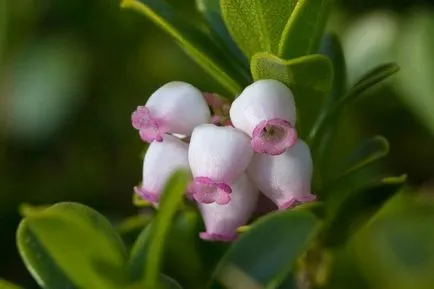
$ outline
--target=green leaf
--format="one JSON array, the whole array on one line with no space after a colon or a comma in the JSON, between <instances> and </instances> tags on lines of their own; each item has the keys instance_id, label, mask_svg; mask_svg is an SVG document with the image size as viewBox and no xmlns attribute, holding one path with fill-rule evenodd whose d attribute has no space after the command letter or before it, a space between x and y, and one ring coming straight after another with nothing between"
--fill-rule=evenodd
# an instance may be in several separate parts
<instances>
[{"instance_id":1,"label":"green leaf","mask_svg":"<svg viewBox=\"0 0 434 289\"><path fill-rule=\"evenodd\" d=\"M333 194L337 197L331 199L328 203L327 212L328 210L328 221L322 232L323 236L322 239L325 246L332 247L340 246L346 243L349 237L353 234L379 210L382 206L388 200L402 187L406 177L402 176L400 177L393 177L385 178L379 181L372 181L361 189L352 189L340 191Z\"/></svg>"},{"instance_id":2,"label":"green leaf","mask_svg":"<svg viewBox=\"0 0 434 289\"><path fill-rule=\"evenodd\" d=\"M220 263L215 274L216 281L228 288L260 288L274 282L275 278L281 278L285 272L290 273L294 265L297 258L308 246L311 239L316 231L317 225L317 220L313 214L309 212L300 210L298 211L289 211L272 213L255 223L251 229L244 233L241 237L229 250Z\"/></svg>"},{"instance_id":3,"label":"green leaf","mask_svg":"<svg viewBox=\"0 0 434 289\"><path fill-rule=\"evenodd\" d=\"M337 101L340 97L344 96L345 92L347 88L347 82L346 63L343 49L342 44L337 34L332 33L328 33L324 35L323 40L321 44L320 53L321 54L327 57L331 60L333 67L334 75L332 88L332 92L328 98L326 105L327 107Z\"/></svg>"},{"instance_id":4,"label":"green leaf","mask_svg":"<svg viewBox=\"0 0 434 289\"><path fill-rule=\"evenodd\" d=\"M255 54L259 52L269 52L277 54L279 42L283 31L292 11L294 0L275 0L271 1L265 0L221 0L221 8L224 20L234 40L245 54L250 58Z\"/></svg>"},{"instance_id":5,"label":"green leaf","mask_svg":"<svg viewBox=\"0 0 434 289\"><path fill-rule=\"evenodd\" d=\"M351 154L345 161L342 171L341 176L344 176L353 172L367 165L384 157L388 154L389 150L389 144L386 138L379 136L375 136L374 138L368 139L361 143L359 147L354 150Z\"/></svg>"},{"instance_id":6,"label":"green leaf","mask_svg":"<svg viewBox=\"0 0 434 289\"><path fill-rule=\"evenodd\" d=\"M54 261L45 248L36 237L32 230L31 231L25 219L19 225L17 233L17 244L19 252L27 269L33 277L40 287L49 289L62 288L78 288L73 282Z\"/></svg>"},{"instance_id":7,"label":"green leaf","mask_svg":"<svg viewBox=\"0 0 434 289\"><path fill-rule=\"evenodd\" d=\"M151 227L152 223L151 223L143 229L137 238L131 250L130 258L129 259L128 264L130 279L134 281L142 279L145 271L145 266L146 258L148 251L148 246Z\"/></svg>"},{"instance_id":8,"label":"green leaf","mask_svg":"<svg viewBox=\"0 0 434 289\"><path fill-rule=\"evenodd\" d=\"M242 76L237 72L236 68L232 67L233 63L227 60L223 52L219 50L217 45L202 31L196 27L185 18L181 18L171 6L163 1L157 0L123 0L121 6L125 8L130 8L145 15L152 21L177 41L177 42L191 58L204 68L204 69L230 93L234 95L238 94L245 83L243 83Z\"/></svg>"},{"instance_id":9,"label":"green leaf","mask_svg":"<svg viewBox=\"0 0 434 289\"><path fill-rule=\"evenodd\" d=\"M201 229L201 217L197 212L184 210L177 214L172 222L170 231L164 241L164 262L162 271L167 274L173 277L186 288L204 288L207 279L207 275L205 265L210 265L202 262L199 250L199 241L198 236ZM149 251L150 231L153 224L151 222L140 234L133 247L129 263L130 280L135 281L142 279L145 271L145 262Z\"/></svg>"},{"instance_id":10,"label":"green leaf","mask_svg":"<svg viewBox=\"0 0 434 289\"><path fill-rule=\"evenodd\" d=\"M382 81L388 78L398 72L400 68L396 63L387 63L379 66L373 69L363 76L360 80L356 82L346 95L341 100L338 104L341 107L345 105L348 102L354 99L370 88Z\"/></svg>"},{"instance_id":11,"label":"green leaf","mask_svg":"<svg viewBox=\"0 0 434 289\"><path fill-rule=\"evenodd\" d=\"M332 61L334 74L332 88L331 92L326 99L320 113L316 119L314 124L309 134L310 135L315 132L323 120L327 113L340 98L344 96L347 86L346 64L342 45L337 35L333 34L326 34L323 39L320 53L328 57ZM324 130L321 136L318 137L318 141L310 146L312 151L313 157L315 161L316 170L315 171L314 182L322 182L325 177L329 174L330 168L329 164L333 162L333 156L332 152L335 147L336 142L340 140L335 137L337 132L339 119L337 116Z\"/></svg>"},{"instance_id":12,"label":"green leaf","mask_svg":"<svg viewBox=\"0 0 434 289\"><path fill-rule=\"evenodd\" d=\"M390 48L397 52L397 61L403 68L397 78L396 85L399 91L399 95L407 104L410 109L424 126L428 128L432 135L434 132L434 115L431 108L434 107L434 97L433 99L434 83L431 76L434 75L434 59L432 51L434 50L434 28L433 13L428 8L411 14L413 15L401 23L395 44Z\"/></svg>"},{"instance_id":13,"label":"green leaf","mask_svg":"<svg viewBox=\"0 0 434 289\"><path fill-rule=\"evenodd\" d=\"M372 70L365 75L349 90L345 96L341 98L329 109L324 117L316 124L314 129L309 133L308 141L315 144L318 140L318 136L322 135L323 131L330 123L333 119L338 117L339 113L349 102L353 101L363 94L363 92L391 76L400 70L396 63L389 63L387 64L383 64Z\"/></svg>"},{"instance_id":14,"label":"green leaf","mask_svg":"<svg viewBox=\"0 0 434 289\"><path fill-rule=\"evenodd\" d=\"M385 205L372 221L354 238L353 246L359 268L372 287L404 289L416 288L421 289L431 289L434 283L434 277L432 273L434 269L434 236L432 228L434 221L434 203L432 197L418 195L414 192L402 192Z\"/></svg>"},{"instance_id":15,"label":"green leaf","mask_svg":"<svg viewBox=\"0 0 434 289\"><path fill-rule=\"evenodd\" d=\"M233 60L240 62L241 67L248 71L249 65L246 57L241 51L235 43L230 35L228 30L221 15L220 0L196 0L196 2L198 9L202 14L205 18L211 29L231 53Z\"/></svg>"},{"instance_id":16,"label":"green leaf","mask_svg":"<svg viewBox=\"0 0 434 289\"><path fill-rule=\"evenodd\" d=\"M0 289L18 289L23 288L18 285L12 283L8 281L1 278L0 279Z\"/></svg>"},{"instance_id":17,"label":"green leaf","mask_svg":"<svg viewBox=\"0 0 434 289\"><path fill-rule=\"evenodd\" d=\"M332 64L327 57L320 55L311 55L287 61L267 53L258 53L251 59L251 70L254 80L265 79L274 79L283 82L293 91L297 108L298 119L297 120L297 128L302 138L306 136L312 125L315 118L318 114L327 95L330 93L333 79L333 71Z\"/></svg>"},{"instance_id":18,"label":"green leaf","mask_svg":"<svg viewBox=\"0 0 434 289\"><path fill-rule=\"evenodd\" d=\"M86 206L75 203L59 203L43 211L37 211L33 214L28 215L20 224L17 233L17 243L20 254L26 266L41 287L46 288L117 288L124 280L124 266L126 262L126 253L125 248L120 238L116 233L111 225L104 217L94 210ZM110 275L106 275L109 270Z\"/></svg>"},{"instance_id":19,"label":"green leaf","mask_svg":"<svg viewBox=\"0 0 434 289\"><path fill-rule=\"evenodd\" d=\"M159 210L154 219L149 234L148 254L146 256L146 262L144 278L144 284L150 288L157 288L159 284L159 279L160 269L162 261L164 241L168 233L175 214L178 208L182 202L182 198L184 194L191 176L187 171L178 171L170 178L163 192L159 206Z\"/></svg>"},{"instance_id":20,"label":"green leaf","mask_svg":"<svg viewBox=\"0 0 434 289\"><path fill-rule=\"evenodd\" d=\"M327 21L330 13L333 0L317 0L313 1L309 0L298 0L298 1L292 14L284 29L279 45L279 50L278 55L283 58L290 59L316 53L318 52Z\"/></svg>"},{"instance_id":21,"label":"green leaf","mask_svg":"<svg viewBox=\"0 0 434 289\"><path fill-rule=\"evenodd\" d=\"M381 162L388 153L389 151L389 145L387 139L381 136L377 136L365 140L346 157L344 161L340 162L336 161L334 163L333 168L329 168L328 179L323 185L322 189L317 193L325 198L337 200L342 198L342 194L340 197L334 195L335 193L344 190L348 191L353 190L359 190L371 186L373 182L375 185L385 177L390 175L388 171L385 176L382 169L381 171Z\"/></svg>"}]
</instances>

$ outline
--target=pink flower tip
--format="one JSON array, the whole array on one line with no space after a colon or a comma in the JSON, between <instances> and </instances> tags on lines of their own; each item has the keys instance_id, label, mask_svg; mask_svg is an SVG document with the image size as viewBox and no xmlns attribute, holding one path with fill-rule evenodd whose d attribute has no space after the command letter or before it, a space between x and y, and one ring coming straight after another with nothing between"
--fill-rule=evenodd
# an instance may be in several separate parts
<instances>
[{"instance_id":1,"label":"pink flower tip","mask_svg":"<svg viewBox=\"0 0 434 289\"><path fill-rule=\"evenodd\" d=\"M205 232L201 232L199 235L201 239L210 241L214 241L229 242L233 241L239 236L235 233L229 234L218 234Z\"/></svg>"},{"instance_id":2,"label":"pink flower tip","mask_svg":"<svg viewBox=\"0 0 434 289\"><path fill-rule=\"evenodd\" d=\"M294 198L296 197L291 197L291 199L286 202L285 202L278 206L279 210L284 210L292 208L299 204L305 203L312 202L316 201L317 197L316 196L312 194L308 194L308 195L302 197Z\"/></svg>"},{"instance_id":3,"label":"pink flower tip","mask_svg":"<svg viewBox=\"0 0 434 289\"><path fill-rule=\"evenodd\" d=\"M265 120L260 122L254 129L252 136L251 144L254 151L258 153L263 153L271 155L279 155L285 152L285 150L294 146L298 139L296 130L288 121L281 119L275 118L277 119Z\"/></svg>"},{"instance_id":4,"label":"pink flower tip","mask_svg":"<svg viewBox=\"0 0 434 289\"><path fill-rule=\"evenodd\" d=\"M215 203L222 205L228 204L231 200L231 196L232 190L230 186L224 183L220 182L216 182L211 179L207 177L195 177L189 187L188 192L197 202L206 204Z\"/></svg>"},{"instance_id":5,"label":"pink flower tip","mask_svg":"<svg viewBox=\"0 0 434 289\"><path fill-rule=\"evenodd\" d=\"M142 197L143 199L152 203L157 203L159 200L159 196L155 193L149 192L145 190L140 187L136 186L134 189L135 193Z\"/></svg>"},{"instance_id":6,"label":"pink flower tip","mask_svg":"<svg viewBox=\"0 0 434 289\"><path fill-rule=\"evenodd\" d=\"M153 117L149 111L145 106L138 106L131 116L132 126L139 131L139 135L143 141L150 143L153 141L162 142L163 138L164 131L161 130L161 122Z\"/></svg>"}]
</instances>

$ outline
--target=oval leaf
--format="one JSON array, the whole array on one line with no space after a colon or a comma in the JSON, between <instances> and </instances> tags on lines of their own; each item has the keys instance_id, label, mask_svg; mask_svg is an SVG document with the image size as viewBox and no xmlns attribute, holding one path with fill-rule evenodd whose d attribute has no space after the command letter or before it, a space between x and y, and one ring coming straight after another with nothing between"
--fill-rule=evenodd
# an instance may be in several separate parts
<instances>
[{"instance_id":1,"label":"oval leaf","mask_svg":"<svg viewBox=\"0 0 434 289\"><path fill-rule=\"evenodd\" d=\"M247 59L245 55L241 51L235 43L230 35L228 30L221 15L220 0L196 0L196 2L198 9L202 14L206 20L211 29L218 37L224 44L227 49L231 52L232 59L235 61L240 62L240 64L247 72L249 67Z\"/></svg>"},{"instance_id":2,"label":"oval leaf","mask_svg":"<svg viewBox=\"0 0 434 289\"><path fill-rule=\"evenodd\" d=\"M287 61L267 53L258 53L252 58L251 65L251 69L254 80L265 79L274 79L283 82L293 91L297 108L298 119L297 122L297 129L302 137L306 136L320 110L325 99L330 94L333 78L333 70L331 61L326 57L322 55L311 55Z\"/></svg>"},{"instance_id":3,"label":"oval leaf","mask_svg":"<svg viewBox=\"0 0 434 289\"><path fill-rule=\"evenodd\" d=\"M174 215L182 202L182 198L184 194L191 177L188 171L178 171L170 178L163 192L159 206L159 210L155 217L151 226L150 225L148 252L146 255L146 263L144 277L144 284L150 288L157 288L159 284L160 269L162 261L164 242L171 226Z\"/></svg>"},{"instance_id":4,"label":"oval leaf","mask_svg":"<svg viewBox=\"0 0 434 289\"><path fill-rule=\"evenodd\" d=\"M317 131L319 126L328 112L339 99L344 96L347 86L346 64L341 43L337 35L333 34L326 34L323 39L320 53L326 56L332 61L334 74L332 88L331 92L326 99L319 115L316 119L307 139L309 141L316 167L315 174L315 179L319 178L322 179L326 178L330 170L330 164L334 162L332 152L335 147L338 140L335 136L338 128L338 117L326 127L315 143L310 142Z\"/></svg>"},{"instance_id":5,"label":"oval leaf","mask_svg":"<svg viewBox=\"0 0 434 289\"><path fill-rule=\"evenodd\" d=\"M379 66L370 71L366 74L358 81L356 82L346 95L342 99L338 104L339 106L343 106L349 101L357 97L370 88L382 81L388 78L398 72L400 68L396 63L387 63Z\"/></svg>"},{"instance_id":6,"label":"oval leaf","mask_svg":"<svg viewBox=\"0 0 434 289\"><path fill-rule=\"evenodd\" d=\"M75 203L60 203L43 211L29 215L21 222L17 232L17 244L21 255L27 267L40 286L44 288L116 288L118 284L124 282L124 265L126 261L126 253L123 243L110 224L101 214L86 206Z\"/></svg>"},{"instance_id":7,"label":"oval leaf","mask_svg":"<svg viewBox=\"0 0 434 289\"><path fill-rule=\"evenodd\" d=\"M298 210L300 211L289 211L273 213L254 224L252 228L242 235L240 239L231 247L220 263L215 274L215 281L229 288L262 288L273 282L275 278L282 278L282 274L290 273L297 258L308 246L309 242L316 231L317 225L317 220L310 212ZM236 281L237 287L233 287Z\"/></svg>"},{"instance_id":8,"label":"oval leaf","mask_svg":"<svg viewBox=\"0 0 434 289\"><path fill-rule=\"evenodd\" d=\"M371 186L372 183L376 184L385 177L389 176L390 174L381 168L383 158L389 154L389 143L383 136L376 136L363 142L342 162L335 161L333 168L329 168L328 179L324 184L323 188L318 193L318 195L335 201L342 198L342 192L340 197L334 195L334 192L338 192L344 190L359 190Z\"/></svg>"},{"instance_id":9,"label":"oval leaf","mask_svg":"<svg viewBox=\"0 0 434 289\"><path fill-rule=\"evenodd\" d=\"M277 53L279 43L282 33L291 14L295 0L275 0L271 1L265 0L221 0L221 7L224 20L234 40L249 59L256 53L261 52L266 52Z\"/></svg>"},{"instance_id":10,"label":"oval leaf","mask_svg":"<svg viewBox=\"0 0 434 289\"><path fill-rule=\"evenodd\" d=\"M317 0L313 1L309 0L298 0L294 10L283 32L279 45L279 50L278 55L286 59L290 59L300 57L306 55L317 53L320 46L321 41L330 12L333 0Z\"/></svg>"},{"instance_id":11,"label":"oval leaf","mask_svg":"<svg viewBox=\"0 0 434 289\"><path fill-rule=\"evenodd\" d=\"M332 92L327 100L327 106L334 102L338 99L343 96L347 88L347 82L346 63L343 49L342 44L337 34L329 33L324 36L321 44L320 53L321 54L327 57L331 60L333 67L334 75L333 79Z\"/></svg>"},{"instance_id":12,"label":"oval leaf","mask_svg":"<svg viewBox=\"0 0 434 289\"><path fill-rule=\"evenodd\" d=\"M224 55L217 48L218 46L203 32L188 21L188 19L181 18L171 6L164 1L156 0L122 0L122 7L132 9L143 14L175 39L189 56L200 65L231 94L235 95L239 93L243 85L242 78L235 68L231 66L233 62L227 60Z\"/></svg>"},{"instance_id":13,"label":"oval leaf","mask_svg":"<svg viewBox=\"0 0 434 289\"><path fill-rule=\"evenodd\" d=\"M371 163L384 157L388 154L389 150L389 144L386 138L380 136L376 136L372 138L367 140L366 140L359 145L351 154L345 161L343 165L341 176L344 176L353 172Z\"/></svg>"},{"instance_id":14,"label":"oval leaf","mask_svg":"<svg viewBox=\"0 0 434 289\"><path fill-rule=\"evenodd\" d=\"M331 108L327 110L325 115L319 120L310 134L308 139L310 143L316 143L318 140L318 136L322 135L323 132L333 119L338 118L340 112L349 102L353 101L363 94L363 92L391 76L399 71L399 66L394 63L389 63L381 65L369 72L365 75L349 90L345 96L339 99Z\"/></svg>"},{"instance_id":15,"label":"oval leaf","mask_svg":"<svg viewBox=\"0 0 434 289\"><path fill-rule=\"evenodd\" d=\"M335 192L336 199L329 200L327 208L329 217L326 225L323 230L324 237L322 239L325 246L334 247L345 244L350 236L356 232L372 216L402 187L405 177L398 177L394 178L386 178L371 184L366 188Z\"/></svg>"}]
</instances>

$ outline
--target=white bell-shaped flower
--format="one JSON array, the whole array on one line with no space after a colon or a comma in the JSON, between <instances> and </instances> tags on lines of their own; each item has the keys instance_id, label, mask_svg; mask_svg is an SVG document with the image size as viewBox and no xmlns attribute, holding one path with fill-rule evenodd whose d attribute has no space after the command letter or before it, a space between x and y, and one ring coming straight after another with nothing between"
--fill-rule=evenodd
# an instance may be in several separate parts
<instances>
[{"instance_id":1,"label":"white bell-shaped flower","mask_svg":"<svg viewBox=\"0 0 434 289\"><path fill-rule=\"evenodd\" d=\"M175 171L179 169L189 169L188 154L188 144L171 135L162 135L163 141L161 142L152 142L149 147L145 155L143 163L143 175L142 182L140 186L135 187L135 192L141 196L142 198L155 204L159 201L159 197L168 180Z\"/></svg>"},{"instance_id":2,"label":"white bell-shaped flower","mask_svg":"<svg viewBox=\"0 0 434 289\"><path fill-rule=\"evenodd\" d=\"M229 126L221 127L211 124L204 124L195 128L190 139L189 150L189 162L194 179L189 188L189 192L192 197L199 202L206 203L216 202L219 204L225 204L229 202L231 198L230 194L232 190L230 184L234 183L245 171L251 160L253 153L250 144L250 138L241 131L235 128Z\"/></svg>"},{"instance_id":3,"label":"white bell-shaped flower","mask_svg":"<svg viewBox=\"0 0 434 289\"><path fill-rule=\"evenodd\" d=\"M138 106L137 110L132 114L132 124L134 128L138 130L143 141L148 142L157 141L161 142L164 134L169 133L179 134L189 136L197 125L209 122L211 117L209 108L200 90L185 82L177 81L172 81L162 86L151 95L144 106Z\"/></svg>"},{"instance_id":4,"label":"white bell-shaped flower","mask_svg":"<svg viewBox=\"0 0 434 289\"><path fill-rule=\"evenodd\" d=\"M231 185L232 189L232 199L230 203L222 205L216 203L206 204L198 204L205 224L206 232L200 233L200 237L205 240L222 241L233 241L237 236L236 232L237 228L246 224L252 215L255 209L259 194L258 190L244 173L243 174L235 183Z\"/></svg>"},{"instance_id":5,"label":"white bell-shaped flower","mask_svg":"<svg viewBox=\"0 0 434 289\"><path fill-rule=\"evenodd\" d=\"M281 210L291 207L298 202L308 202L316 199L315 195L311 195L311 182L313 171L313 167L310 150L306 143L299 138L296 143L292 148L288 149L282 154L277 156L273 156L265 154L255 154L247 170L248 175L261 192L274 202Z\"/></svg>"},{"instance_id":6,"label":"white bell-shaped flower","mask_svg":"<svg viewBox=\"0 0 434 289\"><path fill-rule=\"evenodd\" d=\"M294 145L297 139L297 134L295 129L296 117L296 110L294 97L290 89L282 83L276 80L267 79L257 81L245 88L241 94L234 101L230 109L230 117L233 125L247 134L252 137L251 144L255 152L276 155L282 154L287 149Z\"/></svg>"}]
</instances>

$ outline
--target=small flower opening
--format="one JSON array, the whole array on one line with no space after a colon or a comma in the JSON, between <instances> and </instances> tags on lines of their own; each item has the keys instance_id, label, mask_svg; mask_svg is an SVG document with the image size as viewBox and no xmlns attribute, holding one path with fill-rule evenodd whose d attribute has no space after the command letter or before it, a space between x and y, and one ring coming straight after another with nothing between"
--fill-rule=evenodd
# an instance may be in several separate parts
<instances>
[{"instance_id":1,"label":"small flower opening","mask_svg":"<svg viewBox=\"0 0 434 289\"><path fill-rule=\"evenodd\" d=\"M225 205L231 201L231 196L232 190L230 186L224 183L220 182L216 182L207 177L196 177L190 185L188 189L189 194L199 203L209 204L214 202L220 205Z\"/></svg>"},{"instance_id":2,"label":"small flower opening","mask_svg":"<svg viewBox=\"0 0 434 289\"><path fill-rule=\"evenodd\" d=\"M288 121L281 119L273 119L269 120L265 120L259 123L255 128L252 134L252 138L251 142L253 150L258 153L263 153L273 155L279 155L285 152L285 150L292 147L296 142L298 137L295 129Z\"/></svg>"},{"instance_id":3,"label":"small flower opening","mask_svg":"<svg viewBox=\"0 0 434 289\"><path fill-rule=\"evenodd\" d=\"M312 202L316 201L317 197L315 195L311 194L307 194L307 195L300 197L291 197L291 199L286 202L284 202L278 206L279 211L280 210L284 210L292 208L300 204Z\"/></svg>"}]
</instances>

